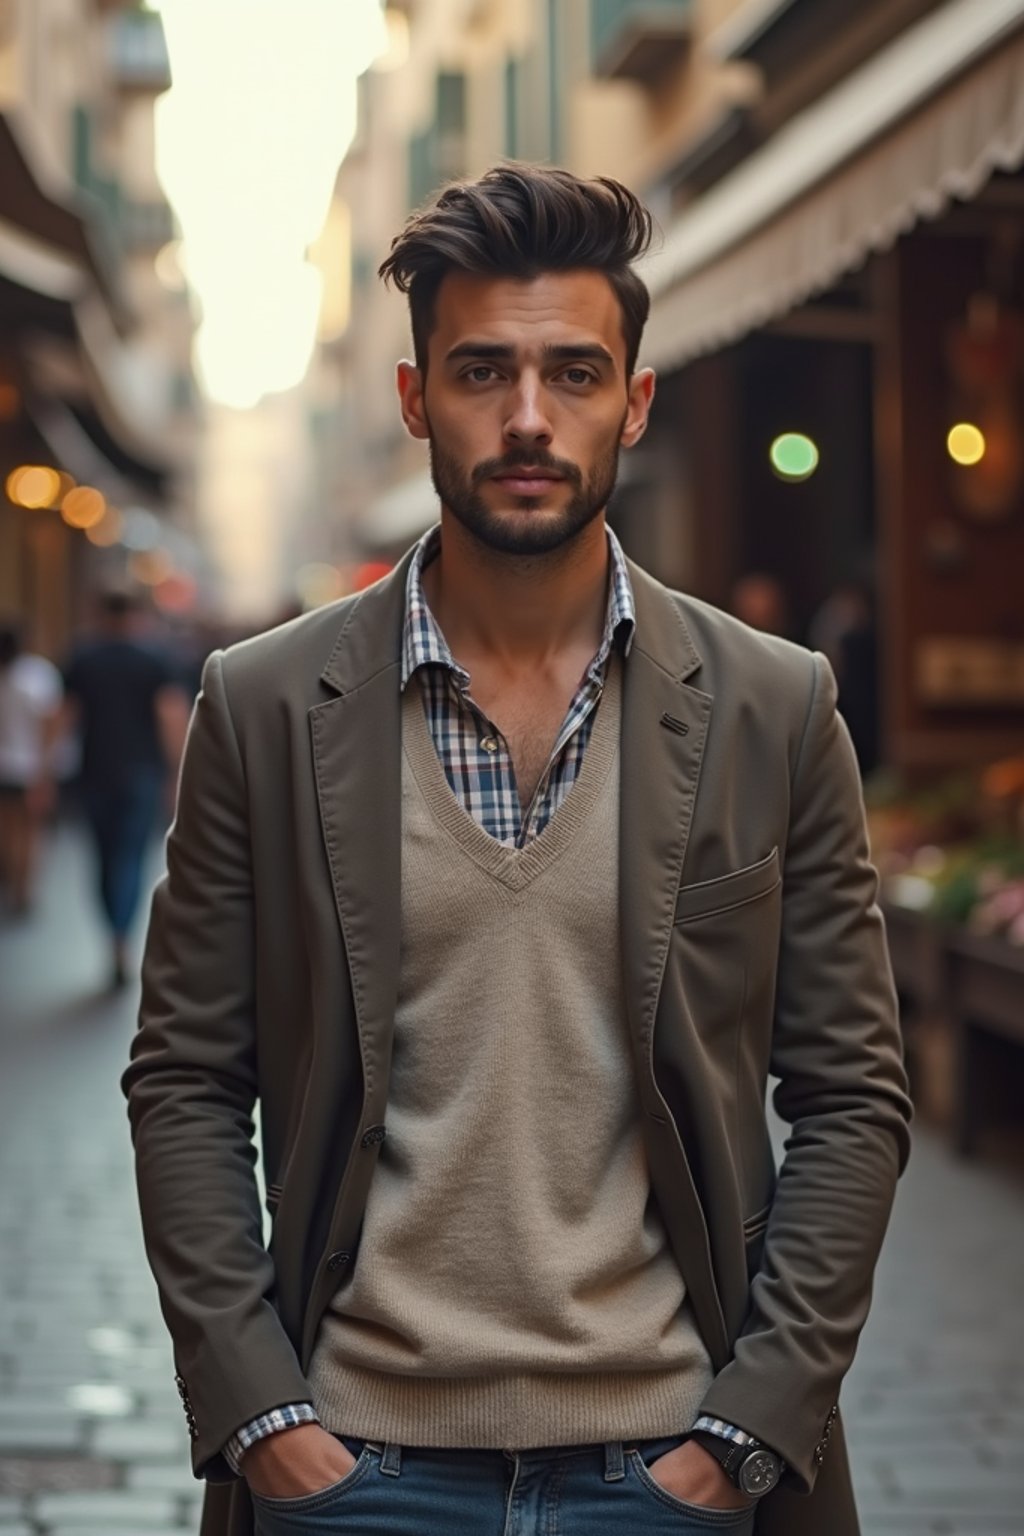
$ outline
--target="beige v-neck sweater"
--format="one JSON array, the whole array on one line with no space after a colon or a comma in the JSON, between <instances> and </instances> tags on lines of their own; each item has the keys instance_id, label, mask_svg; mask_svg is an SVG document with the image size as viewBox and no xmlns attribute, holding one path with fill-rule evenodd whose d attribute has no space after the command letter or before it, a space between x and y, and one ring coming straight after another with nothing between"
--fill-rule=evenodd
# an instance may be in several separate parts
<instances>
[{"instance_id":1,"label":"beige v-neck sweater","mask_svg":"<svg viewBox=\"0 0 1024 1536\"><path fill-rule=\"evenodd\" d=\"M430 737L418 688L407 688L403 706L402 947L387 1136L370 1190L357 1264L324 1317L309 1374L323 1424L335 1432L418 1445L519 1448L674 1434L688 1430L713 1375L650 1189L625 1019L617 918L620 663L615 658L577 783L542 834L521 851L497 843L463 810L449 789Z\"/></svg>"}]
</instances>

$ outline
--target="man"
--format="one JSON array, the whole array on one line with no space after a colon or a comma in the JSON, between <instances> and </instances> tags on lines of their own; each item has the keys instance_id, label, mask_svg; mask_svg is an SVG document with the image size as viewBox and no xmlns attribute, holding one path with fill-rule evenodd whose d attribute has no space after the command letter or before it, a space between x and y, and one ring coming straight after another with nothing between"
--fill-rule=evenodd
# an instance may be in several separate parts
<instances>
[{"instance_id":1,"label":"man","mask_svg":"<svg viewBox=\"0 0 1024 1536\"><path fill-rule=\"evenodd\" d=\"M99 598L97 634L74 650L65 669L65 731L79 730L82 740L80 783L82 806L95 848L100 904L110 939L110 982L121 988L129 978L128 937L141 895L143 863L168 778L176 775L188 722L189 702L168 658L142 636L140 606L132 593L117 588Z\"/></svg>"},{"instance_id":2,"label":"man","mask_svg":"<svg viewBox=\"0 0 1024 1536\"><path fill-rule=\"evenodd\" d=\"M48 659L23 649L19 628L13 625L0 626L0 878L7 885L11 909L16 916L28 916L34 900L40 834L46 815L53 809L54 793L50 762L62 694L61 675Z\"/></svg>"},{"instance_id":3,"label":"man","mask_svg":"<svg viewBox=\"0 0 1024 1536\"><path fill-rule=\"evenodd\" d=\"M338 1531L479 1536L706 1531L852 1536L857 1527L835 1402L867 1310L871 1278L907 1145L908 1112L892 989L852 754L824 660L665 589L625 559L604 523L619 453L643 435L655 380L635 363L649 299L631 265L649 242L649 216L619 183L507 165L445 192L406 225L381 270L409 295L416 360L397 369L403 421L429 448L442 521L381 583L209 660L194 719L144 966L141 1026L126 1079L147 1245L171 1330L197 1474L209 1479L203 1536ZM768 1073L792 1133L778 1180L765 1125ZM272 1240L264 1251L250 1137L258 1098Z\"/></svg>"}]
</instances>

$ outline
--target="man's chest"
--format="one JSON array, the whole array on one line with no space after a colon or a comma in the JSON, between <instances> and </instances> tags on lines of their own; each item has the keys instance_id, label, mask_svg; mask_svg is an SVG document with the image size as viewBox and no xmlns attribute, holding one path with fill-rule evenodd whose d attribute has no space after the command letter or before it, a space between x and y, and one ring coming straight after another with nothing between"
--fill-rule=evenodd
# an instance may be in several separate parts
<instances>
[{"instance_id":1,"label":"man's chest","mask_svg":"<svg viewBox=\"0 0 1024 1536\"><path fill-rule=\"evenodd\" d=\"M475 699L479 706L500 732L511 756L520 803L525 808L531 801L547 766L574 697L575 686L539 683L532 688L520 687L493 692L484 691L484 697Z\"/></svg>"}]
</instances>

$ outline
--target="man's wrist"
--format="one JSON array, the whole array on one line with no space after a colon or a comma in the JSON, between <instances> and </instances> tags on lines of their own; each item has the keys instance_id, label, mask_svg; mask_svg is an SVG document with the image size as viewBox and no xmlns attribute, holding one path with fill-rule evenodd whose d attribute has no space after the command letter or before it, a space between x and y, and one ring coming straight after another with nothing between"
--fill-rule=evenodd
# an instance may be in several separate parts
<instances>
[{"instance_id":1,"label":"man's wrist","mask_svg":"<svg viewBox=\"0 0 1024 1536\"><path fill-rule=\"evenodd\" d=\"M719 1463L731 1483L742 1491L755 1498L771 1490L778 1482L786 1466L785 1460L768 1445L731 1423L702 1415L695 1423L689 1436Z\"/></svg>"},{"instance_id":2,"label":"man's wrist","mask_svg":"<svg viewBox=\"0 0 1024 1536\"><path fill-rule=\"evenodd\" d=\"M255 1445L272 1435L306 1424L319 1424L319 1418L312 1403L306 1402L286 1405L274 1409L242 1426L229 1440L223 1448L223 1454L231 1469L237 1475L242 1475L242 1461L248 1451Z\"/></svg>"}]
</instances>

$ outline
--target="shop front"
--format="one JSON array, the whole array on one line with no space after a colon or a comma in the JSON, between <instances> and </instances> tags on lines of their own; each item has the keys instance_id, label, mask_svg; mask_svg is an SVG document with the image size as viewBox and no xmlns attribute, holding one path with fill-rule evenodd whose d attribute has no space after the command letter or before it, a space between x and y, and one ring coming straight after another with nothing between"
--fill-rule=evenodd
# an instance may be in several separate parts
<instances>
[{"instance_id":1,"label":"shop front","mask_svg":"<svg viewBox=\"0 0 1024 1536\"><path fill-rule=\"evenodd\" d=\"M660 370L648 493L626 501L624 515L633 548L665 578L725 607L738 607L743 578L768 578L781 594L771 626L830 654L866 776L875 854L883 872L893 951L922 1093L945 1097L962 1148L1021 1100L1024 1068L1024 457L1024 2L952 0L928 11L794 115L680 215L646 273L655 297L645 358ZM947 1053L941 1080L928 1072L936 1038Z\"/></svg>"}]
</instances>

